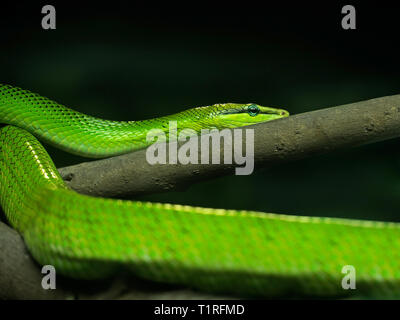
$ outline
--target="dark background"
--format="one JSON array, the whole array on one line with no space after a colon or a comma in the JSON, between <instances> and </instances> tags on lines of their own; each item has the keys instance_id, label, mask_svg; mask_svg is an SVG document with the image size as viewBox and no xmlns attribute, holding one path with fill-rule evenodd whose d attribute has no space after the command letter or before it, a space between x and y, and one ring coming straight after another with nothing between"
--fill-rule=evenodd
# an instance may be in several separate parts
<instances>
[{"instance_id":1,"label":"dark background","mask_svg":"<svg viewBox=\"0 0 400 320\"><path fill-rule=\"evenodd\" d=\"M155 2L146 6L133 5L128 2L49 2L1 4L0 29L0 81L34 91L87 114L115 120L137 120L170 114L190 107L225 102L254 102L261 105L282 107L294 114L331 106L400 93L400 85L398 8L381 1L374 4L310 2L269 4L260 7L250 2L210 4L191 2L185 4L162 6ZM381 220L400 220L400 155L397 139L281 165L246 176L225 177L199 184L186 191L139 197L146 200L225 208L258 210L268 212ZM353 4L357 11L357 30L342 30L341 25L341 7L346 4ZM57 11L57 30L41 29L41 9L44 4L54 4ZM47 147L58 167L81 162L80 158Z\"/></svg>"}]
</instances>

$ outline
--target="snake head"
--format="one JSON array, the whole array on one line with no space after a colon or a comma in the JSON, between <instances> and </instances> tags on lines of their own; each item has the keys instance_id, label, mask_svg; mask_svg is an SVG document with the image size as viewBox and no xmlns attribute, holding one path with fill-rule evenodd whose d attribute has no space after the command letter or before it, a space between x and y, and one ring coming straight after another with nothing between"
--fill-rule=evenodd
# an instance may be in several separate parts
<instances>
[{"instance_id":1,"label":"snake head","mask_svg":"<svg viewBox=\"0 0 400 320\"><path fill-rule=\"evenodd\" d=\"M251 125L269 121L289 116L289 112L285 110L274 108L261 106L253 103L244 104L228 103L223 104L218 104L204 108L211 108L210 116L207 121L210 121L209 126L213 126L219 129L228 128L233 128Z\"/></svg>"}]
</instances>

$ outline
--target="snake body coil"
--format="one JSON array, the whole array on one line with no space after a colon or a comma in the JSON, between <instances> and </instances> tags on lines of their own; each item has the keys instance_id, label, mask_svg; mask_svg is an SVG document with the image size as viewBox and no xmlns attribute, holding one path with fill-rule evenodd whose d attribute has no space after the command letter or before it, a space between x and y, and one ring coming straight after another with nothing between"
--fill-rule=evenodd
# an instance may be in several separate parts
<instances>
[{"instance_id":1,"label":"snake body coil","mask_svg":"<svg viewBox=\"0 0 400 320\"><path fill-rule=\"evenodd\" d=\"M234 127L244 119L243 110L250 110L249 105L216 105L211 107L190 109L176 115L138 122L123 122L103 120L81 114L31 92L0 84L0 123L11 124L0 131L0 202L9 222L22 236L33 257L41 264L52 264L58 272L70 277L90 279L106 277L123 268L131 269L134 274L156 281L182 284L210 292L229 293L245 296L271 297L290 294L305 296L337 296L351 293L342 288L342 267L352 265L356 270L357 294L394 294L400 291L400 224L330 218L316 218L253 212L203 208L178 205L96 198L76 193L65 185L47 152L34 136L70 152L93 157L103 157L127 152L147 146L145 135L149 128L163 128L166 121L177 120L180 127L190 127L198 131L205 127L213 128ZM271 117L259 120L266 121L288 115L283 110L257 107L260 112ZM256 117L252 114L248 124L254 123Z\"/></svg>"}]
</instances>

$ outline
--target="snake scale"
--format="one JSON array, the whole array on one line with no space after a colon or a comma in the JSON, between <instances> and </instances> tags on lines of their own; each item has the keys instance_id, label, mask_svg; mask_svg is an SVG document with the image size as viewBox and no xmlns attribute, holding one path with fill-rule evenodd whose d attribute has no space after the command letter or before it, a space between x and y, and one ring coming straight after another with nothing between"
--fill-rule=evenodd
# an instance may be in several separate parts
<instances>
[{"instance_id":1,"label":"snake scale","mask_svg":"<svg viewBox=\"0 0 400 320\"><path fill-rule=\"evenodd\" d=\"M271 297L292 296L333 297L351 294L394 295L400 292L400 224L333 218L324 218L194 207L181 205L99 198L79 194L66 186L47 152L36 138L69 152L88 157L102 158L133 151L147 146L146 133L153 128L165 129L166 122L176 120L179 128L191 128L199 132L204 128L233 128L285 117L289 114L285 110L263 107L253 104L223 104L189 109L177 114L144 121L109 121L82 114L32 92L7 85L0 85L0 122L6 125L0 131L0 202L9 224L21 234L31 254L38 263L53 265L60 274L73 278L96 279L109 277L124 269L140 277L160 282L178 284L209 292L231 294L244 297ZM356 270L356 290L344 290L342 286L342 267L351 264Z\"/></svg>"}]
</instances>

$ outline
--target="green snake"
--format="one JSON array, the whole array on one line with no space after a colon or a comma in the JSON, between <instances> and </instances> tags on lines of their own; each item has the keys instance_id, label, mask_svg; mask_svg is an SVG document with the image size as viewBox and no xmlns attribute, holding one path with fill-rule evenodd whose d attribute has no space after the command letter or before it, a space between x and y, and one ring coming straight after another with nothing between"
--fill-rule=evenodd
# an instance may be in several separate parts
<instances>
[{"instance_id":1,"label":"green snake","mask_svg":"<svg viewBox=\"0 0 400 320\"><path fill-rule=\"evenodd\" d=\"M176 284L208 292L229 294L245 297L270 297L295 296L331 297L352 294L393 295L400 291L400 224L332 218L324 218L194 207L179 205L100 198L79 194L67 187L46 151L36 138L69 152L88 157L109 157L147 147L146 133L155 128L166 131L168 121L177 121L179 130L189 127L198 133L207 128L235 128L289 116L285 110L259 106L255 104L220 104L204 107L192 108L176 114L143 121L113 121L100 119L80 113L34 93L7 85L0 85L0 122L7 125L0 129L0 202L9 224L21 234L30 253L39 264L54 266L58 274L79 279L99 279L112 276L123 270L153 281ZM341 284L345 275L341 269L347 265L355 266L356 274L356 289L345 290Z\"/></svg>"}]
</instances>

